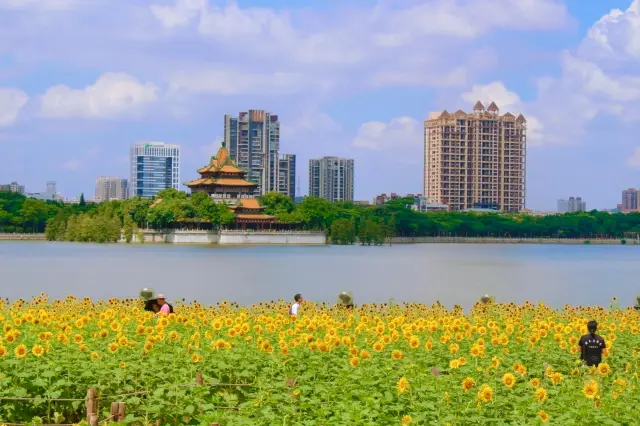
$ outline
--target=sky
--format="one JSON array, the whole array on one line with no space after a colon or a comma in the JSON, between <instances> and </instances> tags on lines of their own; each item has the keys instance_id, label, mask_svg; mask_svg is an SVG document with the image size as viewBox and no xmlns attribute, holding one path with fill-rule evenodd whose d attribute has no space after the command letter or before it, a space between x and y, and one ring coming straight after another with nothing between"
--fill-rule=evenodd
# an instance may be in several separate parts
<instances>
[{"instance_id":1,"label":"sky","mask_svg":"<svg viewBox=\"0 0 640 426\"><path fill-rule=\"evenodd\" d=\"M223 136L223 115L258 108L280 115L281 126L280 153L296 153L301 194L308 193L308 159L329 155L355 158L355 198L368 201L381 192L422 193L423 121L431 111L471 110L474 103L495 101L502 112L523 113L528 123L527 176L527 208L553 211L559 198L581 196L590 208L613 208L620 202L622 189L640 186L640 0L234 0L0 0L0 183L19 181L31 192L43 191L47 180L55 180L63 196L93 195L97 175L128 177L128 151L131 143L157 141L182 145L181 181L190 181L217 150Z\"/></svg>"}]
</instances>

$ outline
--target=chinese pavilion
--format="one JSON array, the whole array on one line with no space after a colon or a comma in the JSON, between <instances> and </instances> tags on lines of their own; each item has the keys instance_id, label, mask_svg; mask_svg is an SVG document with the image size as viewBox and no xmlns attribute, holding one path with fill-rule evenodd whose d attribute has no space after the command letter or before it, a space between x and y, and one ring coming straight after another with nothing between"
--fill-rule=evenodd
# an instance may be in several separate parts
<instances>
[{"instance_id":1,"label":"chinese pavilion","mask_svg":"<svg viewBox=\"0 0 640 426\"><path fill-rule=\"evenodd\" d=\"M213 156L208 165L198 170L201 177L185 184L193 193L205 192L211 196L215 202L226 203L235 214L236 222L242 229L264 229L265 225L269 227L277 221L276 217L264 214L265 207L252 195L257 184L250 182L245 179L246 172L236 166L235 162L230 158L229 153L225 146L225 141L214 158Z\"/></svg>"}]
</instances>

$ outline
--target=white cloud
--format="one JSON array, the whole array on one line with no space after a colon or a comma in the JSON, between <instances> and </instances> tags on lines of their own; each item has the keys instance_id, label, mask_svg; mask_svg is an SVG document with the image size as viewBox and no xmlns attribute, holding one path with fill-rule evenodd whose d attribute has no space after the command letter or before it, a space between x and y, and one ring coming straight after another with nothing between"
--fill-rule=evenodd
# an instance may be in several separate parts
<instances>
[{"instance_id":1,"label":"white cloud","mask_svg":"<svg viewBox=\"0 0 640 426\"><path fill-rule=\"evenodd\" d=\"M393 149L410 146L421 146L423 143L423 137L424 133L423 124L412 117L402 117L394 118L389 122L373 121L367 122L361 125L353 141L353 145L361 148L376 149Z\"/></svg>"},{"instance_id":2,"label":"white cloud","mask_svg":"<svg viewBox=\"0 0 640 426\"><path fill-rule=\"evenodd\" d=\"M428 36L437 35L443 35L461 38L475 38L495 28L528 30L537 29L552 29L561 28L567 25L570 20L566 6L560 1L554 0L494 0L490 2L484 2L473 0L452 1L448 0L422 1L414 6L393 11L391 16L384 16L388 29L387 36L393 35L394 39L409 40L418 35Z\"/></svg>"},{"instance_id":3,"label":"white cloud","mask_svg":"<svg viewBox=\"0 0 640 426\"><path fill-rule=\"evenodd\" d=\"M73 89L64 85L60 85L49 88L41 98L41 109L44 116L54 118L82 117L87 118L104 118L117 116L126 113L134 113L158 99L158 88L150 83L142 83L130 75L122 73L105 73L98 78L96 83L83 89Z\"/></svg>"},{"instance_id":4,"label":"white cloud","mask_svg":"<svg viewBox=\"0 0 640 426\"><path fill-rule=\"evenodd\" d=\"M178 0L173 6L157 5L151 5L150 9L154 17L160 21L165 28L170 29L181 27L188 25L190 21L198 16L198 15L204 8L207 3L207 0Z\"/></svg>"},{"instance_id":5,"label":"white cloud","mask_svg":"<svg viewBox=\"0 0 640 426\"><path fill-rule=\"evenodd\" d=\"M634 150L633 154L629 157L627 161L627 165L632 168L640 168L640 147L639 147Z\"/></svg>"},{"instance_id":6,"label":"white cloud","mask_svg":"<svg viewBox=\"0 0 640 426\"><path fill-rule=\"evenodd\" d=\"M20 112L27 103L29 99L29 96L21 90L10 88L0 88L0 127L4 127L12 125L18 118Z\"/></svg>"},{"instance_id":7,"label":"white cloud","mask_svg":"<svg viewBox=\"0 0 640 426\"><path fill-rule=\"evenodd\" d=\"M633 0L626 11L618 9L614 9L599 19L588 31L587 36L582 42L580 53L583 56L591 58L608 59L610 60L615 59L636 58L640 57L640 0Z\"/></svg>"},{"instance_id":8,"label":"white cloud","mask_svg":"<svg viewBox=\"0 0 640 426\"><path fill-rule=\"evenodd\" d=\"M615 9L594 23L576 50L563 52L561 56L561 74L556 77L545 77L538 80L537 95L534 101L527 103L527 110L533 111L544 125L544 141L554 143L572 143L578 141L584 136L586 128L592 120L601 115L611 115L623 121L636 121L640 119L640 83L638 61L640 57L640 0L634 0L626 11Z\"/></svg>"},{"instance_id":9,"label":"white cloud","mask_svg":"<svg viewBox=\"0 0 640 426\"><path fill-rule=\"evenodd\" d=\"M308 15L260 7L240 8L235 0L221 7L204 0L175 0L172 6L150 5L150 14L162 28L174 31L177 37L186 33L179 28L190 27L202 36L199 40L206 48L227 54L231 59L225 63L225 70L209 65L200 68L199 74L174 77L172 86L195 92L199 88L208 93L245 93L255 88L271 93L265 84L252 82L277 80L276 89L288 93L306 92L309 86L320 91L352 90L356 87L411 86L443 87L465 85L475 70L487 67L487 59L471 60L475 52L464 44L495 29L529 30L562 28L570 22L566 7L560 0L493 0L489 5L473 0L433 0L399 3L381 2L371 9L353 6L323 14ZM256 71L244 78L232 72L234 66L247 67L249 63L256 64ZM230 49L232 45L242 46L241 51ZM457 55L449 54L455 48Z\"/></svg>"},{"instance_id":10,"label":"white cloud","mask_svg":"<svg viewBox=\"0 0 640 426\"><path fill-rule=\"evenodd\" d=\"M495 81L490 83L473 85L470 91L463 93L461 98L471 105L480 100L487 107L493 100L500 109L502 113L510 112L515 115L522 113L527 121L527 141L529 145L537 145L542 144L545 139L543 122L535 115L531 113L532 107L524 103L517 93L508 90L502 81Z\"/></svg>"}]
</instances>

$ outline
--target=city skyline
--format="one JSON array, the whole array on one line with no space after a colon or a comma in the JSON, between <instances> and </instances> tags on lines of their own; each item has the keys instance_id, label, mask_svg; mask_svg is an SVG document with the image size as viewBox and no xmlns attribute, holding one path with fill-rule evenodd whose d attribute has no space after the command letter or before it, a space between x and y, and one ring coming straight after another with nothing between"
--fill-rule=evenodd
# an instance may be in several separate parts
<instances>
[{"instance_id":1,"label":"city skyline","mask_svg":"<svg viewBox=\"0 0 640 426\"><path fill-rule=\"evenodd\" d=\"M127 149L131 144L158 141L182 145L182 181L186 181L204 158L213 155L225 133L219 116L252 108L277 112L281 127L280 144L295 155L302 194L306 193L309 159L329 155L356 159L355 200L368 200L380 192L422 193L422 124L430 111L464 109L477 100L526 117L529 128L527 167L527 209L554 210L556 201L567 194L581 194L594 209L614 208L620 201L620 190L639 185L640 145L634 138L639 126L634 108L640 88L634 78L637 56L631 42L639 30L632 24L639 14L639 1L586 2L577 0L505 1L471 1L413 0L374 5L357 0L349 5L339 2L245 1L231 2L167 0L111 3L45 0L0 2L0 139L0 183L16 181L33 192L49 179L57 181L60 192L69 197L92 193L96 175L128 176ZM604 180L594 170L607 172ZM242 55L232 47L243 45Z\"/></svg>"}]
</instances>

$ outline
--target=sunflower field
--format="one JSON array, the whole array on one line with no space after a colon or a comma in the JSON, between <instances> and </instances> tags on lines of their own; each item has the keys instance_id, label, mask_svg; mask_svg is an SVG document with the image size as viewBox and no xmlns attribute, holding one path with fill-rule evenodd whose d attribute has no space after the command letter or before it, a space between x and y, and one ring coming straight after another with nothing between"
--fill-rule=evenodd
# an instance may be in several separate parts
<instances>
[{"instance_id":1,"label":"sunflower field","mask_svg":"<svg viewBox=\"0 0 640 426\"><path fill-rule=\"evenodd\" d=\"M141 302L134 300L95 301L71 297L53 302L44 294L30 301L0 302L0 422L30 424L54 423L75 424L84 422L87 389L95 388L99 397L99 419L108 419L110 402L125 402L127 409L125 421L109 424L224 425L532 425L637 424L636 406L640 398L639 378L640 334L640 312L630 309L566 306L559 311L540 304L478 304L466 313L459 306L449 310L439 304L366 304L351 310L306 302L297 318L289 318L287 302L278 301L243 307L225 302L212 306L193 304L175 307L175 314L159 317L143 310ZM608 348L598 369L581 365L577 343L590 319L597 320Z\"/></svg>"}]
</instances>

